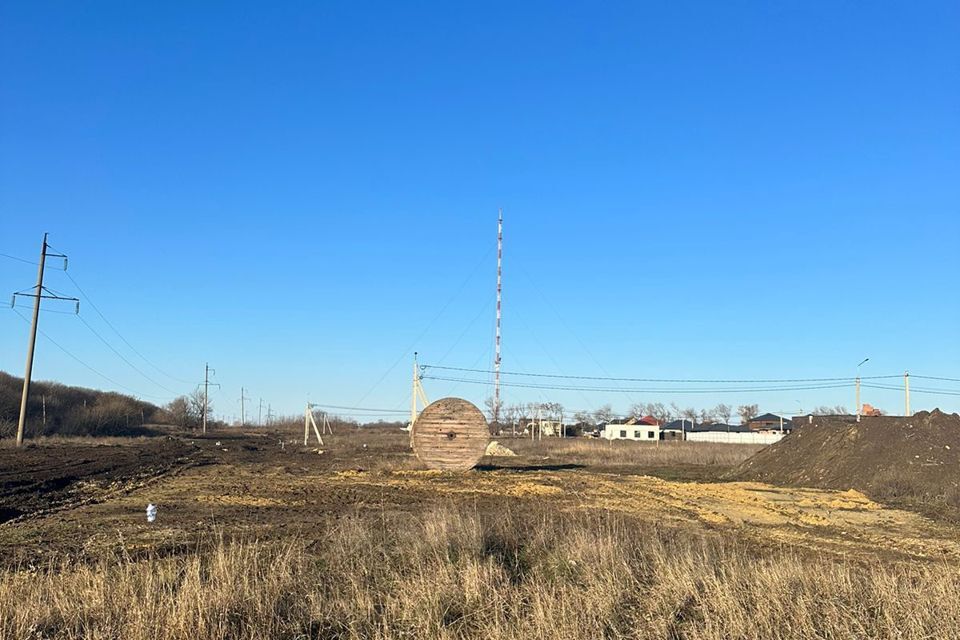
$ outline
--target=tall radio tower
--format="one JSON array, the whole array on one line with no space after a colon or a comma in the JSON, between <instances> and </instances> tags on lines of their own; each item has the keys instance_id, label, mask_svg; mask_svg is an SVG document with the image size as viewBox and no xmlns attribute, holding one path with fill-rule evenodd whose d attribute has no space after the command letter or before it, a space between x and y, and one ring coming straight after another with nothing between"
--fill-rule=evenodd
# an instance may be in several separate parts
<instances>
[{"instance_id":1,"label":"tall radio tower","mask_svg":"<svg viewBox=\"0 0 960 640\"><path fill-rule=\"evenodd\" d=\"M494 387L493 421L495 425L499 425L500 409L500 378L501 356L501 318L502 314L501 310L502 294L502 241L503 217L502 206L499 210L498 221L498 247L497 270L497 297L496 320L495 353L494 370L495 374Z\"/></svg>"}]
</instances>

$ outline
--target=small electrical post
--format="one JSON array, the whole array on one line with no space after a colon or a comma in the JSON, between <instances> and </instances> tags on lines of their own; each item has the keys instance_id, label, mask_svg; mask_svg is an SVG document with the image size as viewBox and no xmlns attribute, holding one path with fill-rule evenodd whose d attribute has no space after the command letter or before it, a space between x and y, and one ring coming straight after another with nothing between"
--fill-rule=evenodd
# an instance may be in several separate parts
<instances>
[{"instance_id":1,"label":"small electrical post","mask_svg":"<svg viewBox=\"0 0 960 640\"><path fill-rule=\"evenodd\" d=\"M414 425L418 416L418 400L423 403L424 408L429 405L428 401L422 386L422 376L418 362L418 353L414 352L413 373L411 396L411 412L409 429L411 436L411 447L413 447L413 437Z\"/></svg>"},{"instance_id":2,"label":"small electrical post","mask_svg":"<svg viewBox=\"0 0 960 640\"><path fill-rule=\"evenodd\" d=\"M245 400L252 400L245 395L245 389L241 386L241 394L240 398L241 410L241 427L245 427Z\"/></svg>"},{"instance_id":3,"label":"small electrical post","mask_svg":"<svg viewBox=\"0 0 960 640\"><path fill-rule=\"evenodd\" d=\"M79 299L59 295L44 287L43 282L46 257L59 257L64 259L63 270L67 270L68 260L67 255L48 252L49 246L47 242L48 234L44 233L38 270L37 283L33 288L14 293L11 302L11 308L15 307L17 297L33 298L34 302L30 336L27 353L24 379L16 439L16 447L22 446L26 422L27 408L31 381L37 331L42 299L63 300L75 302L76 306L76 312L79 313Z\"/></svg>"},{"instance_id":4,"label":"small electrical post","mask_svg":"<svg viewBox=\"0 0 960 640\"><path fill-rule=\"evenodd\" d=\"M211 383L209 380L209 376L211 372L216 373L215 369L211 369L208 363L205 363L204 400L204 404L202 414L202 433L206 435L209 409L209 386L221 387L218 383Z\"/></svg>"},{"instance_id":5,"label":"small electrical post","mask_svg":"<svg viewBox=\"0 0 960 640\"><path fill-rule=\"evenodd\" d=\"M311 426L319 444L323 447L322 435L326 434L333 435L332 426L331 426L326 411L320 412L321 420L318 426L313 408L315 405L308 403L305 410L304 439L304 446L309 445L309 431Z\"/></svg>"}]
</instances>

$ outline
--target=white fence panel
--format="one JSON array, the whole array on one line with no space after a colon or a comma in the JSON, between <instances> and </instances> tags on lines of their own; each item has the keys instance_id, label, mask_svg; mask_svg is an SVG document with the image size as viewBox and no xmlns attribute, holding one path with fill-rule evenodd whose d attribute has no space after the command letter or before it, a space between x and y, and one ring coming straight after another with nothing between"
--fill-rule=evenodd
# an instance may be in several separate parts
<instances>
[{"instance_id":1,"label":"white fence panel","mask_svg":"<svg viewBox=\"0 0 960 640\"><path fill-rule=\"evenodd\" d=\"M785 434L781 433L734 432L687 432L686 437L687 441L738 444L770 444L780 441Z\"/></svg>"}]
</instances>

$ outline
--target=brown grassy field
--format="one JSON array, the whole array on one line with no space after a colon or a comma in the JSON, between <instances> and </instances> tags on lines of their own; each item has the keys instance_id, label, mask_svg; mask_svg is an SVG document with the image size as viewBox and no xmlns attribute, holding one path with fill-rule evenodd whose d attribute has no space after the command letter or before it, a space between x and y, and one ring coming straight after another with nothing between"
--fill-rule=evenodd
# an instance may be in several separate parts
<instances>
[{"instance_id":1,"label":"brown grassy field","mask_svg":"<svg viewBox=\"0 0 960 640\"><path fill-rule=\"evenodd\" d=\"M191 638L687 638L943 638L960 636L960 531L955 525L884 507L853 491L778 488L758 483L730 483L717 480L755 450L728 445L609 443L592 440L500 441L521 455L485 459L479 470L460 475L424 470L408 450L406 434L360 430L327 438L321 452L295 444L293 434L222 434L178 440L178 446L193 447L185 466L122 486L104 481L102 499L95 499L96 486L82 485L89 501L0 525L0 638ZM118 449L49 441L34 449L67 466L78 455L90 464L99 455L114 459ZM142 514L147 500L160 506L158 522L148 526ZM2 450L0 470L15 466L17 451Z\"/></svg>"}]
</instances>

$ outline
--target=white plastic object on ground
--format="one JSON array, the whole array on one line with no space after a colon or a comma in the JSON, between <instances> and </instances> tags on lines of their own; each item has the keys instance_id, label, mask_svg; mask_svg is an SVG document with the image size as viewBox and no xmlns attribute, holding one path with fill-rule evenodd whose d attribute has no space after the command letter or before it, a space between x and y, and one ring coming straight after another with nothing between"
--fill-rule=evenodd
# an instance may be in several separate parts
<instances>
[{"instance_id":1,"label":"white plastic object on ground","mask_svg":"<svg viewBox=\"0 0 960 640\"><path fill-rule=\"evenodd\" d=\"M146 509L147 522L151 523L155 521L157 513L157 508L155 504L149 503Z\"/></svg>"}]
</instances>

